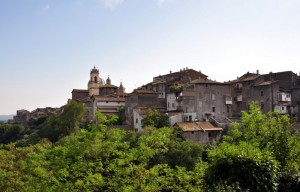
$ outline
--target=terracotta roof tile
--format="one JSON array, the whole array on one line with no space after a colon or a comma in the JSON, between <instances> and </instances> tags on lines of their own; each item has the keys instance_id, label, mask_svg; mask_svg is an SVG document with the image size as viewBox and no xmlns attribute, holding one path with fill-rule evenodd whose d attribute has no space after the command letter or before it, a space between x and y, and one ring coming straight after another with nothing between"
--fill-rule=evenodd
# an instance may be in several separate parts
<instances>
[{"instance_id":1,"label":"terracotta roof tile","mask_svg":"<svg viewBox=\"0 0 300 192\"><path fill-rule=\"evenodd\" d=\"M224 130L222 128L214 127L211 123L207 122L180 122L176 124L184 131L188 131L186 132L191 131L220 131Z\"/></svg>"}]
</instances>

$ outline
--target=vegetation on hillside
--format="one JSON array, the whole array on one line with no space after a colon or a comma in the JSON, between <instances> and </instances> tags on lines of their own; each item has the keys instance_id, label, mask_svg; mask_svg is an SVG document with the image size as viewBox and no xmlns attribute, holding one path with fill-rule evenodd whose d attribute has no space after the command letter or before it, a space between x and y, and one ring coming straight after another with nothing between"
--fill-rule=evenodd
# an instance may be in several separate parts
<instances>
[{"instance_id":1,"label":"vegetation on hillside","mask_svg":"<svg viewBox=\"0 0 300 192\"><path fill-rule=\"evenodd\" d=\"M106 116L101 113L97 113L97 124L86 123L84 119L85 107L71 100L66 107L63 113L40 121L30 127L16 125L0 124L0 131L0 191L300 191L300 135L298 131L293 129L288 116L282 116L277 113L262 114L257 104L252 104L249 113L244 112L241 124L236 123L228 134L224 135L221 142L204 146L186 140L182 137L180 129L163 125L158 128L154 126L161 120L155 112L149 113L146 118L149 123L141 132L129 132L116 128L108 129L107 126L120 124L119 116Z\"/></svg>"}]
</instances>

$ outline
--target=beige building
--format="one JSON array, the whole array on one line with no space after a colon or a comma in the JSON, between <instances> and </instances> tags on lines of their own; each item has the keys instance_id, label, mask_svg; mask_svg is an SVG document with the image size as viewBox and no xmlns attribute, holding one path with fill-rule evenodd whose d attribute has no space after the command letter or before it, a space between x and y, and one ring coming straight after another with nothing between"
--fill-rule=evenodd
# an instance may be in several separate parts
<instances>
[{"instance_id":1,"label":"beige building","mask_svg":"<svg viewBox=\"0 0 300 192\"><path fill-rule=\"evenodd\" d=\"M73 89L72 94L72 99L77 101L81 103L85 103L87 107L88 111L87 115L88 119L94 121L95 119L95 112L98 110L107 115L110 114L117 114L120 107L125 105L125 89L121 82L119 86L112 85L111 80L109 76L105 82L100 76L99 70L95 66L90 72L90 80L89 78L87 89Z\"/></svg>"}]
</instances>

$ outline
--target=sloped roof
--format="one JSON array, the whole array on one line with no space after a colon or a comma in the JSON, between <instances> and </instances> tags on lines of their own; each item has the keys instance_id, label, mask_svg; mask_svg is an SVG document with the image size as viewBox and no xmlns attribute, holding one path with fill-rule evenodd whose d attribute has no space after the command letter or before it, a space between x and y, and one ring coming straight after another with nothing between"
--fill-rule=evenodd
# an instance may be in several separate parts
<instances>
[{"instance_id":1,"label":"sloped roof","mask_svg":"<svg viewBox=\"0 0 300 192\"><path fill-rule=\"evenodd\" d=\"M148 110L157 110L163 113L167 110L166 109L164 106L156 105L153 105L149 106L138 106L134 107L134 110L142 116L145 117L147 113Z\"/></svg>"},{"instance_id":2,"label":"sloped roof","mask_svg":"<svg viewBox=\"0 0 300 192\"><path fill-rule=\"evenodd\" d=\"M224 83L211 80L207 79L202 79L198 78L200 79L196 79L191 82L193 84L224 84L225 85L229 83Z\"/></svg>"},{"instance_id":3,"label":"sloped roof","mask_svg":"<svg viewBox=\"0 0 300 192\"><path fill-rule=\"evenodd\" d=\"M72 93L75 92L83 93L87 93L90 92L86 89L74 89L73 88Z\"/></svg>"},{"instance_id":4,"label":"sloped roof","mask_svg":"<svg viewBox=\"0 0 300 192\"><path fill-rule=\"evenodd\" d=\"M105 101L112 102L125 102L125 98L123 97L103 97L98 95L94 95L91 97L95 99L95 101L103 101L107 102Z\"/></svg>"},{"instance_id":5,"label":"sloped roof","mask_svg":"<svg viewBox=\"0 0 300 192\"><path fill-rule=\"evenodd\" d=\"M255 74L253 75L252 75L248 77L246 77L240 80L241 81L251 81L257 79L260 75Z\"/></svg>"},{"instance_id":6,"label":"sloped roof","mask_svg":"<svg viewBox=\"0 0 300 192\"><path fill-rule=\"evenodd\" d=\"M208 77L208 76L199 71L197 71L193 69L185 69L183 70L178 71L176 72L172 72L164 75L160 75L153 78L155 79L156 78L164 77L180 73L189 72L194 71L192 72L200 73L198 74L206 77Z\"/></svg>"},{"instance_id":7,"label":"sloped roof","mask_svg":"<svg viewBox=\"0 0 300 192\"><path fill-rule=\"evenodd\" d=\"M167 82L164 80L155 80L151 83L153 84L151 85L162 84Z\"/></svg>"},{"instance_id":8,"label":"sloped roof","mask_svg":"<svg viewBox=\"0 0 300 192\"><path fill-rule=\"evenodd\" d=\"M132 92L138 94L159 94L157 92L149 90L140 89L136 89Z\"/></svg>"},{"instance_id":9,"label":"sloped roof","mask_svg":"<svg viewBox=\"0 0 300 192\"><path fill-rule=\"evenodd\" d=\"M180 123L176 123L182 130L187 132L192 131L220 131L224 130L222 128L214 127L211 123L207 122L178 122Z\"/></svg>"},{"instance_id":10,"label":"sloped roof","mask_svg":"<svg viewBox=\"0 0 300 192\"><path fill-rule=\"evenodd\" d=\"M264 81L254 86L265 86L273 84L279 81Z\"/></svg>"}]
</instances>

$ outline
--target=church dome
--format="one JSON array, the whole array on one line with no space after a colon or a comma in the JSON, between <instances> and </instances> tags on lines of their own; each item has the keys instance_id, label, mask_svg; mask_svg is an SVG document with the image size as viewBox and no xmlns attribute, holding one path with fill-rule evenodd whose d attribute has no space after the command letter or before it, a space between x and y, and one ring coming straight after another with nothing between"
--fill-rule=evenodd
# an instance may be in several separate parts
<instances>
[{"instance_id":1,"label":"church dome","mask_svg":"<svg viewBox=\"0 0 300 192\"><path fill-rule=\"evenodd\" d=\"M100 85L104 85L105 83L105 82L103 78L99 78L99 83Z\"/></svg>"}]
</instances>

